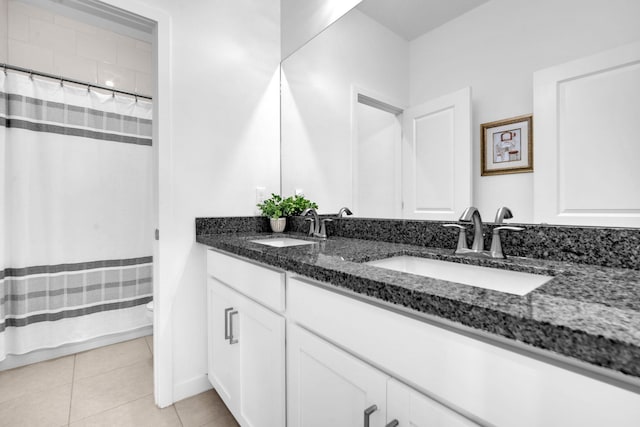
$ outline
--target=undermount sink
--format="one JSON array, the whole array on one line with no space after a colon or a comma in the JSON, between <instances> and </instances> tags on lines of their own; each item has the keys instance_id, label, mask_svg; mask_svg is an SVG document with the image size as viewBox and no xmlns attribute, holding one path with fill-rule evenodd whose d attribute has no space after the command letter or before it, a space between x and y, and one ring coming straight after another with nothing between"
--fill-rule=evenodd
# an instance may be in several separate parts
<instances>
[{"instance_id":1,"label":"undermount sink","mask_svg":"<svg viewBox=\"0 0 640 427\"><path fill-rule=\"evenodd\" d=\"M317 242L313 241L299 239L284 237L279 237L277 238L271 238L251 240L251 242L274 247L287 247L305 245L309 245Z\"/></svg>"},{"instance_id":2,"label":"undermount sink","mask_svg":"<svg viewBox=\"0 0 640 427\"><path fill-rule=\"evenodd\" d=\"M462 284L519 295L525 295L552 279L552 276L543 275L458 263L411 256L398 256L379 260L367 262L366 264L388 269Z\"/></svg>"}]
</instances>

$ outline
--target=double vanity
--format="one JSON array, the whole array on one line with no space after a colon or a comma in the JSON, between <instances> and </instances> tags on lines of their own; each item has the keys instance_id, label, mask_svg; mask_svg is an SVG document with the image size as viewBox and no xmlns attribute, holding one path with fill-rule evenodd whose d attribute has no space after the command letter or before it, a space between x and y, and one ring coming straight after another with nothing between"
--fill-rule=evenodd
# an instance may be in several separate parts
<instances>
[{"instance_id":1,"label":"double vanity","mask_svg":"<svg viewBox=\"0 0 640 427\"><path fill-rule=\"evenodd\" d=\"M509 234L503 243L509 258L469 257L455 254L457 236L437 221L338 219L331 223L326 241L307 237L304 220L293 221L287 234L270 234L264 218L202 218L196 220L196 241L207 246L209 379L242 426L393 426L416 425L463 426L474 425L563 426L640 425L640 270L638 230L539 226L525 226L524 232ZM596 245L609 256L595 258L589 245Z\"/></svg>"}]
</instances>

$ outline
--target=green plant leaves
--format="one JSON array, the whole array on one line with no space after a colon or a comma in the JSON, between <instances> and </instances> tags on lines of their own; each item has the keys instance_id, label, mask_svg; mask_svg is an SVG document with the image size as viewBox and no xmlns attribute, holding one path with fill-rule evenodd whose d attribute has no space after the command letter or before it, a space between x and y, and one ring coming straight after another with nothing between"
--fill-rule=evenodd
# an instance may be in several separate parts
<instances>
[{"instance_id":1,"label":"green plant leaves","mask_svg":"<svg viewBox=\"0 0 640 427\"><path fill-rule=\"evenodd\" d=\"M277 218L298 215L308 208L318 209L318 205L301 195L297 195L284 198L272 192L271 198L265 200L261 203L256 205L261 211L263 216L276 219Z\"/></svg>"}]
</instances>

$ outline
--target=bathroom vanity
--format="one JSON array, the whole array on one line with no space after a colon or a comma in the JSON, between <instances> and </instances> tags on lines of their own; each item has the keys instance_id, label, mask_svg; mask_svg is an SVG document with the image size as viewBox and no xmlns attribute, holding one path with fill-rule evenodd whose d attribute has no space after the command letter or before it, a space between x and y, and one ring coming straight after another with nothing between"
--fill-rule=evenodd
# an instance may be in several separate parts
<instances>
[{"instance_id":1,"label":"bathroom vanity","mask_svg":"<svg viewBox=\"0 0 640 427\"><path fill-rule=\"evenodd\" d=\"M450 249L334 236L325 241L311 240L299 233L286 236L307 244L277 247L267 244L274 236L269 233L250 231L211 235L199 230L197 241L207 246L209 379L242 426L359 426L430 425L565 426L640 425L640 270L529 258L500 260L459 258ZM432 259L548 276L552 279L522 296L384 268L370 262L400 255Z\"/></svg>"}]
</instances>

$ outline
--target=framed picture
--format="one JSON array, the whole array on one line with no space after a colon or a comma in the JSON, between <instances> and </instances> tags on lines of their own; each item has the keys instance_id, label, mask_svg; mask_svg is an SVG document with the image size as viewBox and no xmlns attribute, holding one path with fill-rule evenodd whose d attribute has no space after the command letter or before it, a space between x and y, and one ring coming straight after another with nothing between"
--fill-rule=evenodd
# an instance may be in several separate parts
<instances>
[{"instance_id":1,"label":"framed picture","mask_svg":"<svg viewBox=\"0 0 640 427\"><path fill-rule=\"evenodd\" d=\"M533 139L532 114L503 120L481 124L481 176L505 174L533 172Z\"/></svg>"}]
</instances>

